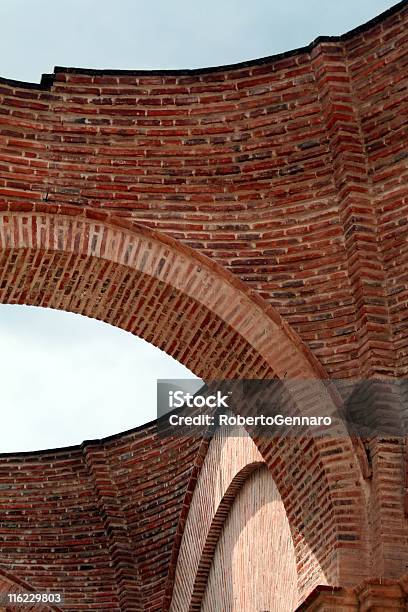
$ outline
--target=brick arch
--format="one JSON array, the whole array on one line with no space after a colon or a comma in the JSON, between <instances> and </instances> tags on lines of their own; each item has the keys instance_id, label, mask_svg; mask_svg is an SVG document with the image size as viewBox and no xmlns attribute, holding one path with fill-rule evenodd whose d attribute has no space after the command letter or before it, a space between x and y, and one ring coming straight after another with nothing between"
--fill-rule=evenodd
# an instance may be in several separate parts
<instances>
[{"instance_id":1,"label":"brick arch","mask_svg":"<svg viewBox=\"0 0 408 612\"><path fill-rule=\"evenodd\" d=\"M204 377L214 374L231 376L252 370L271 376L307 379L325 376L325 372L317 360L275 310L230 273L205 256L158 232L125 220L91 210L63 206L56 208L34 205L21 212L21 205L16 210L0 211L1 291L0 298L3 303L27 304L67 310L102 320L144 338L184 363L188 361L192 370ZM213 314L212 324L218 323L218 334L229 331L238 335L241 346L234 345L234 352L246 345L254 363L249 367L243 365L245 351L232 359L235 365L240 361L240 367L235 372L226 370L210 350L211 367L202 355L192 363L193 345L182 350L181 345L185 338L179 318L189 319L189 337L198 340L198 329L208 353L214 329L210 324L209 313ZM167 315L166 324L178 332L165 339L156 326L159 315ZM132 312L141 306L140 297L149 299L143 302L143 313Z\"/></svg>"},{"instance_id":2,"label":"brick arch","mask_svg":"<svg viewBox=\"0 0 408 612\"><path fill-rule=\"evenodd\" d=\"M170 612L184 612L200 610L216 548L227 517L240 491L257 469L267 466L254 442L244 429L238 426L229 432L223 427L219 428L210 442L191 502L181 543L175 577ZM276 500L284 510L279 517L285 524L271 524L268 533L263 536L273 538L275 533L289 524L289 517L277 491ZM290 554L286 551L288 564L294 566L301 560L295 557L293 532ZM325 583L324 573L316 558L314 570L318 573L317 583ZM301 583L301 571L297 581ZM297 590L297 585L290 585Z\"/></svg>"},{"instance_id":3,"label":"brick arch","mask_svg":"<svg viewBox=\"0 0 408 612\"><path fill-rule=\"evenodd\" d=\"M37 590L35 589L26 581L1 568L0 569L0 594L6 594L13 593L18 594L37 593ZM62 608L52 605L46 605L42 604L41 609L45 612L62 612ZM31 605L25 605L24 610L38 610L38 605L36 604ZM22 606L16 606L8 605L4 609L10 611L15 609L20 610ZM50 592L53 592L52 588ZM54 592L56 592L55 588Z\"/></svg>"},{"instance_id":4,"label":"brick arch","mask_svg":"<svg viewBox=\"0 0 408 612\"><path fill-rule=\"evenodd\" d=\"M0 216L0 302L30 304L67 310L103 320L144 338L179 360L202 378L221 377L279 377L315 379L325 376L322 367L276 311L219 265L173 239L129 221L93 210L39 205L26 205L24 210L2 210ZM261 455L271 471L283 499L293 531L298 534L297 553L301 558L306 547L316 561L316 576L320 576L320 565L332 580L352 581L344 567L344 559L361 553L364 536L364 518L361 514L361 474L352 444L348 438L322 443L310 441L278 446L267 441L256 441ZM306 481L307 469L313 482L313 500L308 502L310 487ZM324 520L325 541L316 526ZM348 517L344 520L343 505L348 506ZM303 575L303 589L307 588L306 575ZM314 518L305 514L304 509L315 514ZM177 541L172 551L177 556ZM336 467L332 463L332 456L336 456ZM353 547L347 548L348 541L353 541Z\"/></svg>"},{"instance_id":5,"label":"brick arch","mask_svg":"<svg viewBox=\"0 0 408 612\"><path fill-rule=\"evenodd\" d=\"M244 484L253 473L259 468L266 465L261 461L255 461L248 464L239 471L233 478L230 484L225 492L213 517L201 555L194 583L190 607L192 611L200 611L211 565L219 538L226 519L237 496Z\"/></svg>"},{"instance_id":6,"label":"brick arch","mask_svg":"<svg viewBox=\"0 0 408 612\"><path fill-rule=\"evenodd\" d=\"M234 609L251 611L266 610L281 612L293 612L299 601L297 568L289 522L275 483L266 467L263 466L253 472L243 484L234 501L225 522L215 549L200 610L204 612L212 612L217 609L228 610Z\"/></svg>"},{"instance_id":7,"label":"brick arch","mask_svg":"<svg viewBox=\"0 0 408 612\"><path fill-rule=\"evenodd\" d=\"M228 299L248 297L253 318L236 321L232 303L228 325L222 317L224 304L210 295L204 296L218 314L195 299L194 286L178 288L107 258L81 253L86 230L72 252L58 250L58 236L50 253L22 242L22 249L1 249L0 301L64 307L113 322L117 316L121 326L162 347L198 373L262 377L280 373L281 339L286 348L281 357L293 365L291 375L325 376L306 344L333 379L405 376L408 363L407 339L406 142L404 94L408 5L404 0L378 18L342 36L318 39L308 47L238 65L187 71L106 71L58 67L38 85L0 79L0 150L1 158L0 209L5 216L14 211L45 215L52 226L58 213L100 224L154 239L128 222L106 218L101 209L153 227L219 262L221 269L205 261L216 291L226 282ZM15 514L5 513L2 536L10 565L36 587L58 567L62 588L74 595L79 606L81 592L95 609L127 609L160 610L167 595L202 452L198 442L160 439L153 424L139 430L80 448L1 458L0 473L7 507L15 506ZM279 489L290 519L297 558L301 560L300 590L307 594L315 584L316 568L321 567L334 585L360 581L368 565L364 544L365 512L371 515L372 576L396 578L406 570L408 554L401 535L406 529L406 500L403 495L406 467L402 449L379 442L370 467L362 447L356 447L366 477L372 473L372 484L362 487L360 471L349 439L319 444L302 440L292 446L254 440ZM47 555L41 529L50 521L59 527L64 516L70 525L56 537L68 554ZM200 257L157 235L161 247L191 263L193 278ZM289 327L257 298L223 274L226 267L278 310ZM72 531L82 537L72 565ZM195 360L189 347L206 356L205 364ZM137 559L141 585L133 574L134 555ZM44 574L30 559L44 559ZM183 328L177 314L183 312L190 325ZM131 314L122 310L126 302L136 304ZM19 549L14 549L16 523L19 527ZM84 536L92 529L93 541L84 545ZM30 241L29 223L20 229ZM146 320L136 317L141 304ZM41 472L41 496L35 486ZM252 332L259 324L263 337ZM63 474L63 488L55 483ZM90 205L94 213L79 210ZM367 490L367 505L360 489Z\"/></svg>"},{"instance_id":8,"label":"brick arch","mask_svg":"<svg viewBox=\"0 0 408 612\"><path fill-rule=\"evenodd\" d=\"M261 454L246 432L241 427L236 427L231 433L236 432L237 438L226 436L225 428L219 428L208 445L205 455L189 505L189 511L186 518L178 556L174 580L174 586L169 607L171 612L187 611L191 604L200 568L205 550L218 509L235 479L239 478L231 489L239 488L240 481L239 474L245 475L246 471L251 471L251 466L256 466L264 464Z\"/></svg>"}]
</instances>

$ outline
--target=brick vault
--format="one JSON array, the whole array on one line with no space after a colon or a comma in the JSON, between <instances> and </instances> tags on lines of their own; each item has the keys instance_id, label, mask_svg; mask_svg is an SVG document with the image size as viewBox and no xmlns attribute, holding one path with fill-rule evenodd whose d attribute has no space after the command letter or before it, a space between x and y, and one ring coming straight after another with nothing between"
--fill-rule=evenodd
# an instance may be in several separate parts
<instances>
[{"instance_id":1,"label":"brick vault","mask_svg":"<svg viewBox=\"0 0 408 612\"><path fill-rule=\"evenodd\" d=\"M101 319L146 339L183 363L202 378L403 379L408 371L407 30L407 4L405 0L369 23L339 38L320 38L307 48L238 65L187 71L101 71L58 67L38 85L0 79L0 302L58 308ZM0 456L0 592L62 591L66 610L154 611L365 610L406 610L408 589L407 456L404 439L374 437L364 443L345 436L329 440L265 441L247 433L231 439L220 429L211 441L158 436L156 422L133 431L63 449Z\"/></svg>"}]
</instances>

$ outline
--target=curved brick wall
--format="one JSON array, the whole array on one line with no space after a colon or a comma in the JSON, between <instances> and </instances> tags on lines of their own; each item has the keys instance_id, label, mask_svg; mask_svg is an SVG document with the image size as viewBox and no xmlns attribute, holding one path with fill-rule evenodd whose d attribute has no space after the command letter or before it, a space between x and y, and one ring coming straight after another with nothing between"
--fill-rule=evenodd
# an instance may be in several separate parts
<instances>
[{"instance_id":1,"label":"curved brick wall","mask_svg":"<svg viewBox=\"0 0 408 612\"><path fill-rule=\"evenodd\" d=\"M407 375L407 263L406 1L376 20L340 38L323 38L305 49L236 66L175 72L108 72L58 68L39 85L0 80L0 301L36 304L71 310L117 324L155 343L202 376L374 377ZM88 443L79 448L0 457L1 534L0 567L39 590L51 585L64 591L71 610L162 610L170 605L180 543L206 447L198 440L162 440L153 425L100 443ZM307 597L322 570L330 584L352 585L370 575L399 578L408 563L408 541L404 511L404 457L400 442L372 443L365 449L355 448L349 440L276 446L256 439L259 452L271 472L287 513L295 548L301 597Z\"/></svg>"},{"instance_id":2,"label":"curved brick wall","mask_svg":"<svg viewBox=\"0 0 408 612\"><path fill-rule=\"evenodd\" d=\"M218 429L209 445L189 509L179 553L171 608L171 612L188 609L192 612L200 610L206 595L213 603L206 605L216 609L214 603L218 598L220 609L231 609L230 594L234 597L236 609L248 610L251 605L257 609L270 609L272 601L278 602L281 598L296 604L298 597L298 580L302 588L304 579L300 566L306 562L304 551L297 555L293 543L289 523L282 500L270 474L266 469L262 456L251 438L243 429L237 426L229 436L223 427ZM234 535L222 549L231 558L235 553L235 567L233 572L230 563L223 564L218 545L221 535L232 528ZM249 577L245 570L245 563L240 565L241 552L254 557ZM260 525L256 526L258 510L274 528L265 533ZM310 563L310 567L319 574L314 580L322 584L326 580L318 564ZM243 599L251 582L256 591L260 591L258 600L253 590L248 602ZM245 536L239 551L232 545L241 531ZM237 510L236 501L238 497L247 509L247 513ZM206 589L210 574L216 583L216 589ZM266 474L259 481L259 473L252 479L262 466ZM265 567L274 567L273 573L266 576ZM257 555L264 557L255 570ZM262 539L265 546L261 553L258 538ZM277 577L279 581L280 593L276 595ZM218 549L218 567L214 556ZM224 590L224 595L220 597L220 590ZM250 538L246 529L245 524L250 531Z\"/></svg>"},{"instance_id":3,"label":"curved brick wall","mask_svg":"<svg viewBox=\"0 0 408 612\"><path fill-rule=\"evenodd\" d=\"M0 212L0 297L3 302L26 303L70 310L98 318L138 334L177 357L206 379L219 376L317 378L325 373L300 340L274 310L222 268L187 247L156 232L96 211L60 207L57 214L42 205L25 205L25 211ZM86 608L93 600L100 608L157 610L169 605L180 538L202 456L199 440L183 441L158 437L155 426L109 440L60 451L5 457L0 466L3 506L4 567L11 567L38 588L53 581L65 593L68 605ZM360 561L367 553L361 485L362 475L356 449L348 438L333 438L328 441L283 441L278 446L268 439L256 442L281 494L296 541L296 549L302 595L306 595L323 571L333 581L349 581L368 570ZM351 538L354 544L337 552L338 544ZM300 403L308 401L300 389L293 398ZM324 521L325 541L316 524ZM349 504L346 518L342 505ZM329 458L336 455L336 466ZM341 556L344 568L338 567Z\"/></svg>"},{"instance_id":4,"label":"curved brick wall","mask_svg":"<svg viewBox=\"0 0 408 612\"><path fill-rule=\"evenodd\" d=\"M268 610L272 612L292 612L297 606L297 576L291 534L286 514L280 499L279 494L267 470L261 468L251 475L237 495L217 544L201 607L196 609L208 612L233 609L254 612L261 610Z\"/></svg>"},{"instance_id":5,"label":"curved brick wall","mask_svg":"<svg viewBox=\"0 0 408 612\"><path fill-rule=\"evenodd\" d=\"M400 322L403 302L399 289L404 253L403 240L404 192L406 134L404 130L406 73L405 30L406 9L404 5L377 24L339 40L325 40L306 50L248 65L222 69L171 73L102 73L60 68L39 87L4 81L0 90L1 116L0 148L1 170L0 196L2 203L47 202L51 208L61 203L106 209L156 228L210 256L244 280L279 310L315 353L331 375L341 377L359 374L363 370L392 372L396 366L392 342L397 342L403 366L403 342Z\"/></svg>"}]
</instances>

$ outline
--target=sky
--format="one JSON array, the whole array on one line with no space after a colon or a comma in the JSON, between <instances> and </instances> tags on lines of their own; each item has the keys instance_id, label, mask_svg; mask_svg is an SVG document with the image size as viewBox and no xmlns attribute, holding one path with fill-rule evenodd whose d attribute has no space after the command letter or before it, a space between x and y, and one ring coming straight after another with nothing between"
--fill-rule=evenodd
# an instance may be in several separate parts
<instances>
[{"instance_id":1,"label":"sky","mask_svg":"<svg viewBox=\"0 0 408 612\"><path fill-rule=\"evenodd\" d=\"M270 55L306 45L320 35L339 35L367 21L397 3L383 0L224 0L49 0L0 0L0 77L39 83L42 73L51 73L55 65L96 68L147 69L193 68L233 63ZM109 325L74 314L31 307L0 305L0 369L1 401L0 452L28 451L70 445L120 432L154 419L156 415L156 379L175 378L195 377L186 368L144 341Z\"/></svg>"},{"instance_id":2,"label":"sky","mask_svg":"<svg viewBox=\"0 0 408 612\"><path fill-rule=\"evenodd\" d=\"M269 55L305 45L320 35L337 35L345 32L377 15L397 2L382 0L251 0L114 0L0 0L0 75L9 78L38 82L42 73L52 72L54 65L101 68L144 69L190 68L232 63Z\"/></svg>"},{"instance_id":3,"label":"sky","mask_svg":"<svg viewBox=\"0 0 408 612\"><path fill-rule=\"evenodd\" d=\"M156 379L189 378L193 376L186 368L145 341L108 324L76 314L30 306L0 305L0 362L1 408L0 452L31 450L77 444L86 439L100 438L132 428L156 418Z\"/></svg>"}]
</instances>

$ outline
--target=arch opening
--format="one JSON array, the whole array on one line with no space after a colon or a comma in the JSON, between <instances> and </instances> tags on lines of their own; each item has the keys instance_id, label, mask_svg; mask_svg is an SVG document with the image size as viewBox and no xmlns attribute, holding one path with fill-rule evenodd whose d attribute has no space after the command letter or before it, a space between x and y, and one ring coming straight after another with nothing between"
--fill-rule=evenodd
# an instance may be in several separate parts
<instances>
[{"instance_id":1,"label":"arch opening","mask_svg":"<svg viewBox=\"0 0 408 612\"><path fill-rule=\"evenodd\" d=\"M156 378L194 378L193 374L184 366L149 343L118 328L80 315L47 308L0 304L0 363L3 413L0 434L0 453L41 450L80 444L85 440L98 439L141 426L157 418L156 395Z\"/></svg>"},{"instance_id":2,"label":"arch opening","mask_svg":"<svg viewBox=\"0 0 408 612\"><path fill-rule=\"evenodd\" d=\"M291 329L271 307L219 265L176 241L132 222L94 211L63 207L54 212L35 204L29 212L8 212L0 215L0 302L41 306L77 313L109 323L144 339L168 353L204 380L215 378L264 378L283 377L303 379L318 379L324 375L323 370ZM345 439L330 441L330 452L319 442L276 445L271 441L255 440L262 458L270 470L286 508L293 506L293 512L288 514L292 530L302 534L297 547L308 546L332 582L337 582L340 570L339 556L347 553L346 548L339 552L337 543L342 531L341 509L332 484L341 482L342 496L347 500L360 547L363 520L356 491L361 475L351 440ZM104 462L118 461L114 447L133 443L126 434L123 439L101 441ZM320 500L319 515L332 518L326 524L326 539L324 547L315 526L320 517L307 514L317 509L314 500ZM95 453L87 448L85 466L98 487L99 472L90 458ZM108 469L116 488L122 484L121 463ZM172 451L173 440L166 450L171 464L182 470L184 465ZM310 492L305 481L308 465L312 471L313 501L307 502ZM190 457L187 471L182 472L190 497L194 484L187 479L192 474ZM180 541L169 539L166 546L176 560ZM132 527L132 548L141 537L137 527ZM185 447L186 462L189 452L200 453L198 444ZM181 512L177 533L182 534L184 517ZM335 454L339 457L335 472L330 457ZM172 588L168 579L166 590L167 600ZM135 503L126 501L126 514ZM297 514L293 497L302 508ZM143 585L143 572L149 572L147 567L140 570ZM307 577L303 576L301 581L305 590ZM153 424L149 439L155 436ZM129 454L123 449L123 454L126 462ZM159 450L162 461L164 449ZM153 458L158 451L151 450Z\"/></svg>"}]
</instances>

